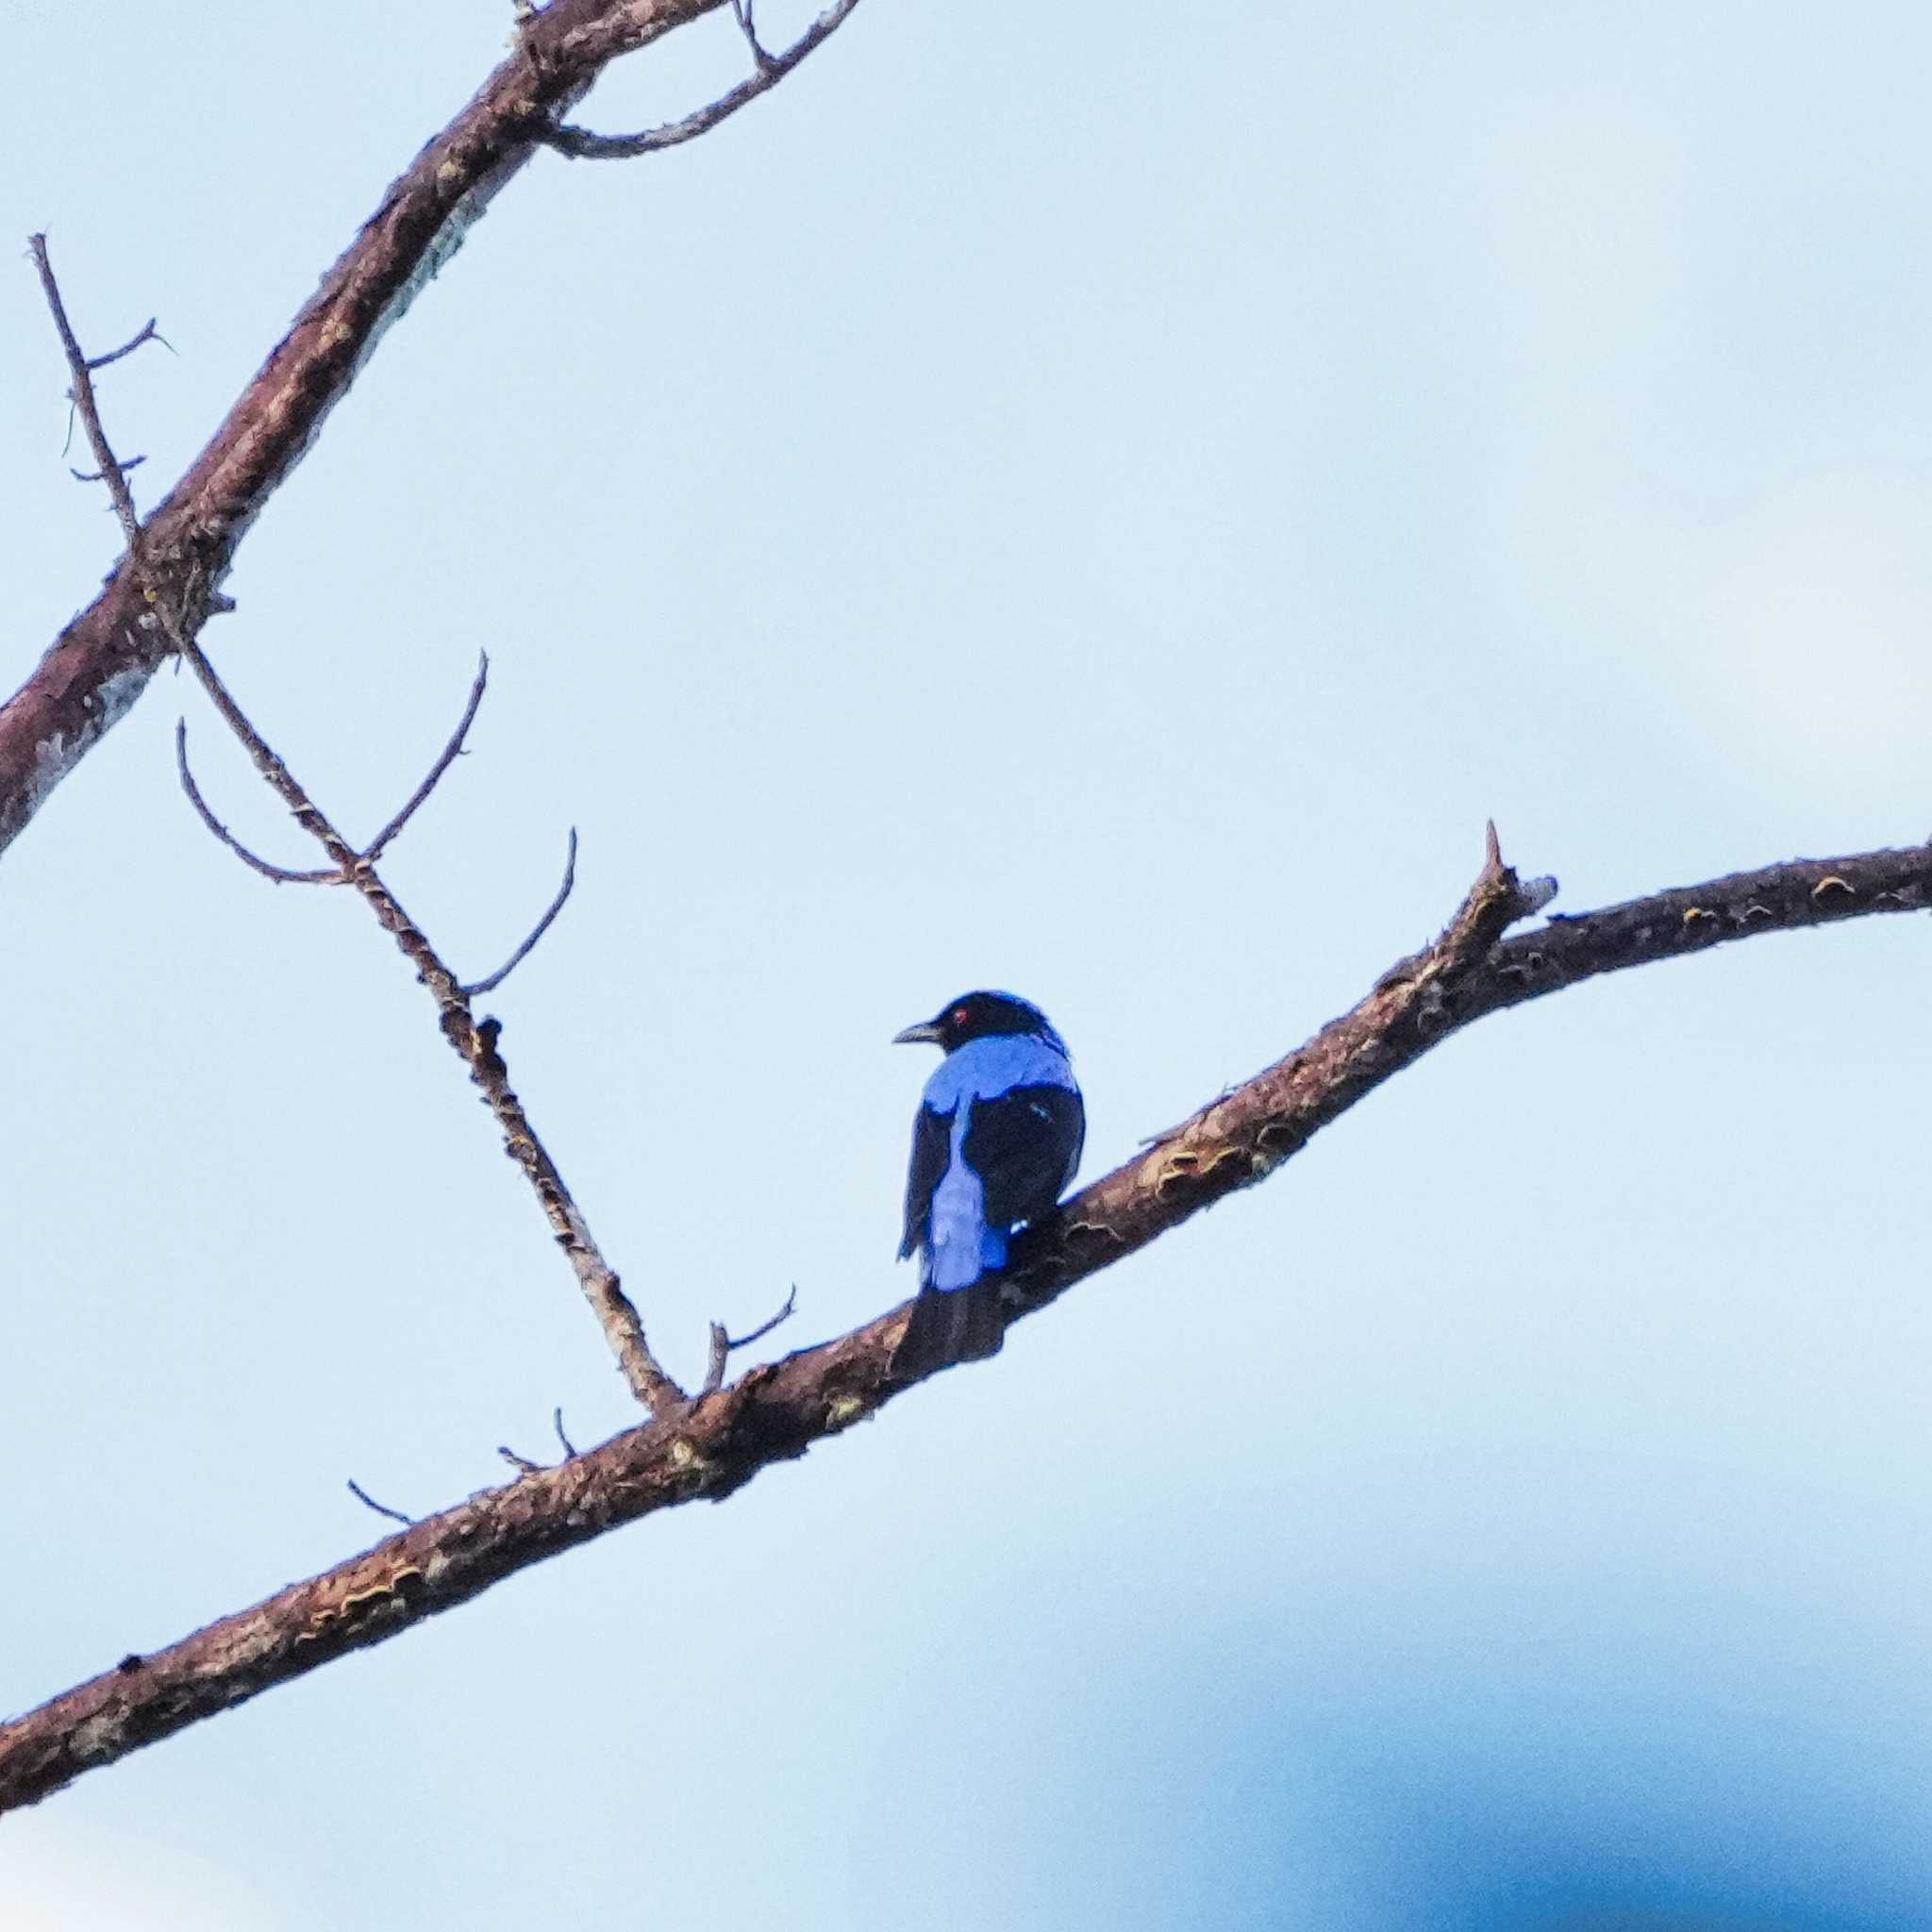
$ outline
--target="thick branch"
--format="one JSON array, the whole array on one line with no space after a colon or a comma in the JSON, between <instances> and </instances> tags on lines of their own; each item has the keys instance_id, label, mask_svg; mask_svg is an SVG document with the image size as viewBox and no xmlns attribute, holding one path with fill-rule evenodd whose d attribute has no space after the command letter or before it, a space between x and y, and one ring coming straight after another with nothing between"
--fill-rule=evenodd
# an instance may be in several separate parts
<instances>
[{"instance_id":1,"label":"thick branch","mask_svg":"<svg viewBox=\"0 0 1932 1932\"><path fill-rule=\"evenodd\" d=\"M1362 1002L1291 1055L1161 1137L1141 1156L1075 1196L1054 1220L1015 1239L1005 1291L1020 1312L1038 1309L1085 1275L1157 1238L1194 1212L1267 1175L1356 1102L1454 1032L1483 1016L1614 971L1678 958L1758 934L1801 929L1857 916L1932 908L1932 845L1819 860L1794 860L1550 923L1494 946L1462 972L1431 973L1439 946L1391 970Z\"/></svg>"},{"instance_id":2,"label":"thick branch","mask_svg":"<svg viewBox=\"0 0 1932 1932\"><path fill-rule=\"evenodd\" d=\"M146 522L147 552L170 602L183 607L186 634L195 638L247 528L308 448L387 329L456 251L467 230L610 63L722 5L724 0L556 0L520 24L517 45L453 122L430 141L395 181L179 482ZM136 576L123 562L95 601L61 633L25 685L0 709L0 851L16 836L61 779L136 700L168 646Z\"/></svg>"},{"instance_id":3,"label":"thick branch","mask_svg":"<svg viewBox=\"0 0 1932 1932\"><path fill-rule=\"evenodd\" d=\"M427 1519L359 1556L149 1657L135 1657L0 1729L0 1811L35 1802L78 1776L354 1648L379 1641L470 1598L511 1573L656 1510L700 1498L722 1500L759 1472L868 1417L908 1386L891 1368L909 1304L832 1341L764 1367L670 1415ZM1078 1281L1141 1248L1206 1206L1272 1172L1357 1100L1473 1019L1609 972L1706 950L1732 939L1932 906L1932 850L1915 849L1779 865L1618 906L1497 943L1504 926L1534 894L1493 859L1439 941L1390 971L1357 1007L1278 1062L1074 1197L1053 1218L1017 1240L1008 1282L1015 1319L1042 1307Z\"/></svg>"}]
</instances>

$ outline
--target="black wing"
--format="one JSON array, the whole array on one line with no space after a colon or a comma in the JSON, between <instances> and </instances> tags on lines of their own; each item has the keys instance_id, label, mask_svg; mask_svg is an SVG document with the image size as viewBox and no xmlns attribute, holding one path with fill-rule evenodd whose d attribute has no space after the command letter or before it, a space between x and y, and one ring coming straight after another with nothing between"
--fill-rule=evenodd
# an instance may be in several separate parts
<instances>
[{"instance_id":1,"label":"black wing","mask_svg":"<svg viewBox=\"0 0 1932 1932\"><path fill-rule=\"evenodd\" d=\"M904 1234L899 1253L901 1260L910 1257L926 1239L932 1196L949 1162L952 1118L923 1104L915 1120L907 1187Z\"/></svg>"},{"instance_id":2,"label":"black wing","mask_svg":"<svg viewBox=\"0 0 1932 1932\"><path fill-rule=\"evenodd\" d=\"M1003 1229L1038 1219L1051 1209L1076 1171L1084 1140L1084 1107L1078 1091L1058 1085L1018 1087L995 1098L974 1098L963 1143L964 1158L983 1182L987 1224Z\"/></svg>"}]
</instances>

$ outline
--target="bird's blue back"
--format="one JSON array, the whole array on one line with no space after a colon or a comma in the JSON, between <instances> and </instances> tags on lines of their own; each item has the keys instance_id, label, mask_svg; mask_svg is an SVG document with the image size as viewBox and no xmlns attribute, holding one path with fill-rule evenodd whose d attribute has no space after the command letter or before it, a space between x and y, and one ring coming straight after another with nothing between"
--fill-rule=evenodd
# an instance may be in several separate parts
<instances>
[{"instance_id":1,"label":"bird's blue back","mask_svg":"<svg viewBox=\"0 0 1932 1932\"><path fill-rule=\"evenodd\" d=\"M1011 1225L1051 1208L1077 1166L1085 1124L1078 1090L1064 1044L1045 1023L1034 1033L987 1035L966 1041L947 1056L926 1082L915 1135L915 1174L923 1160L935 1177L925 1202L909 1201L906 1248L920 1247L922 1285L944 1291L969 1287L984 1274L1005 1266ZM991 1175L999 1195L989 1214L988 1181Z\"/></svg>"},{"instance_id":2,"label":"bird's blue back","mask_svg":"<svg viewBox=\"0 0 1932 1932\"><path fill-rule=\"evenodd\" d=\"M964 1042L946 1057L925 1083L923 1104L939 1114L952 1114L960 1098L995 1098L1022 1086L1056 1086L1078 1091L1067 1052L1058 1034L1049 1028L1041 1033L988 1035Z\"/></svg>"}]
</instances>

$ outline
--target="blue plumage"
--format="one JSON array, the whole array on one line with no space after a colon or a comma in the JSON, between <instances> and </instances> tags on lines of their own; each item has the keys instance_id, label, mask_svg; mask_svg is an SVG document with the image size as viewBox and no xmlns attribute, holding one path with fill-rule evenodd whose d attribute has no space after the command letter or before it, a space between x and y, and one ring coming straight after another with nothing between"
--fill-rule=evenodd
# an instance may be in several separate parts
<instances>
[{"instance_id":1,"label":"blue plumage","mask_svg":"<svg viewBox=\"0 0 1932 1932\"><path fill-rule=\"evenodd\" d=\"M982 991L962 995L935 1018L897 1035L897 1041L937 1043L947 1055L926 1084L914 1127L901 1257L919 1252L922 1292L895 1360L903 1371L923 1371L997 1351L1005 1325L996 1291L973 1292L984 1277L1005 1267L1010 1230L1051 1210L1077 1169L1084 1135L1084 1108L1064 1041L1037 1008L1009 994Z\"/></svg>"}]
</instances>

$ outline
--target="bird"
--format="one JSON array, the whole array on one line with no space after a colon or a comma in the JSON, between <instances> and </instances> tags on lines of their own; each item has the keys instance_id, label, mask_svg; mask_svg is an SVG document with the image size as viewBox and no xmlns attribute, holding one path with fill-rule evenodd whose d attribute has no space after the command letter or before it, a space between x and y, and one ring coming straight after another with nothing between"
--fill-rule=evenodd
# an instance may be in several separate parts
<instances>
[{"instance_id":1,"label":"bird","mask_svg":"<svg viewBox=\"0 0 1932 1932\"><path fill-rule=\"evenodd\" d=\"M1010 1231L1051 1211L1078 1169L1085 1133L1084 1103L1064 1041L1039 1008L1009 993L982 990L961 994L932 1019L905 1028L892 1042L937 1044L945 1056L925 1085L913 1130L900 1259L920 1256L920 1293L892 1363L896 1373L913 1375L998 1352L1006 1323L996 1291L982 1285L1007 1262Z\"/></svg>"}]
</instances>

